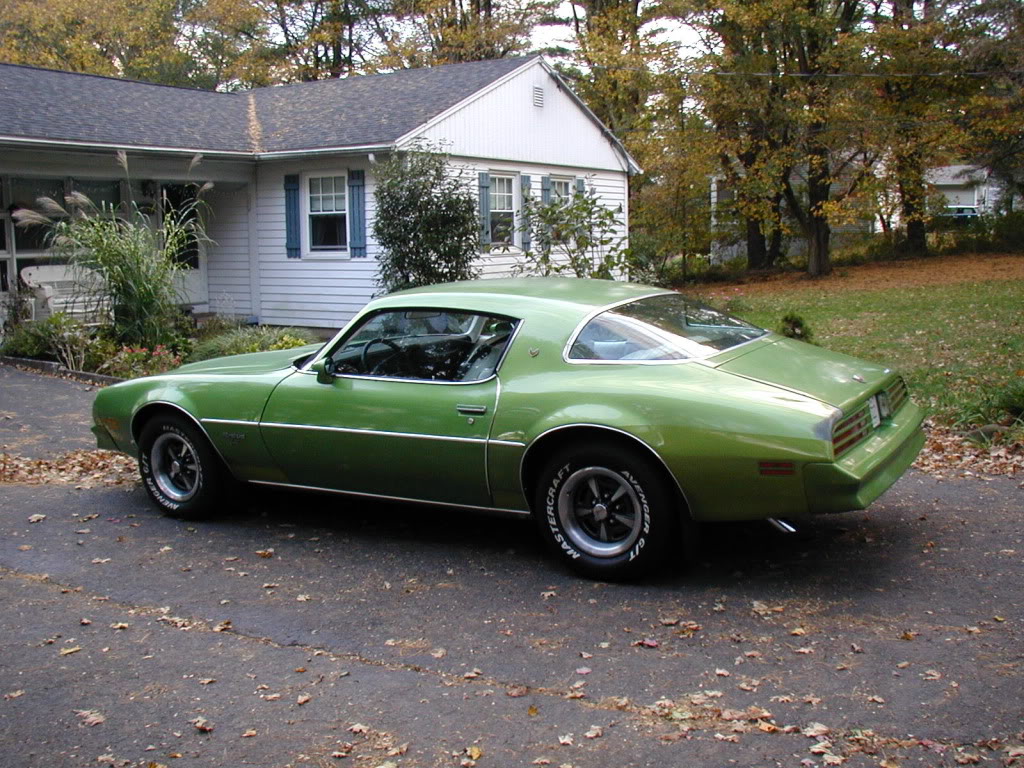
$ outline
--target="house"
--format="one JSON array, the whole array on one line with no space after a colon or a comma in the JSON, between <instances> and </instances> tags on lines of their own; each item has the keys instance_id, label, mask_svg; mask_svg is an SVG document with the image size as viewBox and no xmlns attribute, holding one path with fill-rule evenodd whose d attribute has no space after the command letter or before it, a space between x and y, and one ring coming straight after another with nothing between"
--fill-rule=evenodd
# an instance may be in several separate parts
<instances>
[{"instance_id":1,"label":"house","mask_svg":"<svg viewBox=\"0 0 1024 768\"><path fill-rule=\"evenodd\" d=\"M638 168L630 155L541 57L530 57L465 63L379 75L269 87L238 93L217 93L0 63L0 290L8 291L23 268L48 261L38 230L14 228L10 213L44 195L59 199L74 189L96 201L114 204L129 198L159 215L160 200L181 200L190 193L190 183L211 181L207 232L212 241L189 256L184 293L193 310L225 313L264 323L336 328L353 316L376 292L377 246L373 238L375 163L383 156L423 140L446 149L455 164L467 170L481 202L481 266L486 277L506 274L523 247L521 232L491 225L517 219L527 191L539 197L568 194L584 185L595 190L605 205L622 209L623 226L628 215L628 176ZM118 151L127 152L129 175L117 164ZM197 153L202 161L190 168Z\"/></svg>"},{"instance_id":2,"label":"house","mask_svg":"<svg viewBox=\"0 0 1024 768\"><path fill-rule=\"evenodd\" d=\"M930 170L926 177L931 188L944 199L948 215L959 217L970 217L995 213L1002 203L1006 192L1004 185L994 179L986 169L972 165L955 164L940 167Z\"/></svg>"}]
</instances>

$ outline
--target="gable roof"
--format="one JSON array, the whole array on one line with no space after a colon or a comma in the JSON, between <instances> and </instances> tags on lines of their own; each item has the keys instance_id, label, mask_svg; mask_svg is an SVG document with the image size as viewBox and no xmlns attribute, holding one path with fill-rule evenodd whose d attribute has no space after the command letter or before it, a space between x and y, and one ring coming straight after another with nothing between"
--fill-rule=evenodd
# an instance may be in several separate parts
<instances>
[{"instance_id":1,"label":"gable roof","mask_svg":"<svg viewBox=\"0 0 1024 768\"><path fill-rule=\"evenodd\" d=\"M241 93L221 93L0 63L0 138L44 143L77 144L241 154L289 152L389 145L439 114L530 62L532 58L511 58L399 71L383 75L361 76L261 88Z\"/></svg>"}]
</instances>

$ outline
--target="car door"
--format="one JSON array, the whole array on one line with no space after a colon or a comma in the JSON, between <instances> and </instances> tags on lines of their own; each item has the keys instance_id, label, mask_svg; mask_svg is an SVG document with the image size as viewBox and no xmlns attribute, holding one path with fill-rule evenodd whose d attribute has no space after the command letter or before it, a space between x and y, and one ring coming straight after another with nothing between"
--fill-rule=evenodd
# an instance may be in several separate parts
<instances>
[{"instance_id":1,"label":"car door","mask_svg":"<svg viewBox=\"0 0 1024 768\"><path fill-rule=\"evenodd\" d=\"M391 497L473 506L490 505L486 468L487 441L499 390L494 370L514 327L508 321L470 313L446 313L433 310L384 311L368 318L325 356L334 373L300 371L280 384L267 403L260 426L269 451L293 485Z\"/></svg>"}]
</instances>

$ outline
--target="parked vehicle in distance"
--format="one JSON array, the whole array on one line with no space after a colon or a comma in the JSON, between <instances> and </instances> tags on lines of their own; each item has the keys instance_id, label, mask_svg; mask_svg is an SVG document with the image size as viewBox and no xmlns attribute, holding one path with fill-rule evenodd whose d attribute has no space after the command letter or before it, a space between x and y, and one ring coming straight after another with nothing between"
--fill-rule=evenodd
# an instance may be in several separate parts
<instances>
[{"instance_id":1,"label":"parked vehicle in distance","mask_svg":"<svg viewBox=\"0 0 1024 768\"><path fill-rule=\"evenodd\" d=\"M727 521L801 517L864 508L891 486L910 465L923 445L922 412L911 400L903 379L888 368L779 336L671 291L621 282L559 278L523 278L454 283L399 292L373 301L326 345L216 359L105 388L95 399L93 428L100 447L138 455L142 480L153 503L169 514L192 520L221 511L230 479L258 484L532 515L552 552L579 572L599 579L635 576L679 549L692 521Z\"/></svg>"}]
</instances>

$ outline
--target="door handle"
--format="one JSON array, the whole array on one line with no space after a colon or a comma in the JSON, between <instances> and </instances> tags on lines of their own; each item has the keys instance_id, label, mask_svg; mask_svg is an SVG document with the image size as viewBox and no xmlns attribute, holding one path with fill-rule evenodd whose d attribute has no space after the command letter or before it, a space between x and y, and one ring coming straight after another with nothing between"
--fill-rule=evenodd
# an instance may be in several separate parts
<instances>
[{"instance_id":1,"label":"door handle","mask_svg":"<svg viewBox=\"0 0 1024 768\"><path fill-rule=\"evenodd\" d=\"M459 414L468 415L481 415L487 412L487 405L469 405L462 404L456 405L456 409Z\"/></svg>"}]
</instances>

